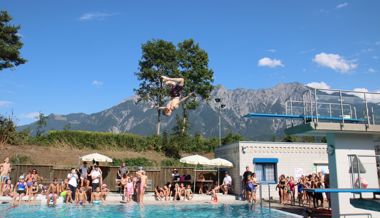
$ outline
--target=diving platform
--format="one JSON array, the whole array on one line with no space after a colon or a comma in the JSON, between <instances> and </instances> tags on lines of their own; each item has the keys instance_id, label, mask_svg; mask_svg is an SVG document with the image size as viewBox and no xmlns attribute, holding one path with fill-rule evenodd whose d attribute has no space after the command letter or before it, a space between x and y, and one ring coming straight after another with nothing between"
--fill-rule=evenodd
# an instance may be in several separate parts
<instances>
[{"instance_id":1,"label":"diving platform","mask_svg":"<svg viewBox=\"0 0 380 218\"><path fill-rule=\"evenodd\" d=\"M281 114L259 113L250 113L243 116L246 118L257 118L284 119L287 127L284 132L289 135L312 136L325 136L327 140L327 152L328 156L330 189L310 189L309 192L321 192L330 193L331 199L332 217L352 216L359 217L380 217L380 211L365 207L357 206L362 199L374 197L379 194L379 178L376 159L380 156L375 153L376 140L380 138L380 116L380 93L359 92L353 91L318 89L309 88L300 96L292 96L285 101L285 113ZM357 200L354 196L358 194L362 197ZM353 204L353 200L357 203Z\"/></svg>"}]
</instances>

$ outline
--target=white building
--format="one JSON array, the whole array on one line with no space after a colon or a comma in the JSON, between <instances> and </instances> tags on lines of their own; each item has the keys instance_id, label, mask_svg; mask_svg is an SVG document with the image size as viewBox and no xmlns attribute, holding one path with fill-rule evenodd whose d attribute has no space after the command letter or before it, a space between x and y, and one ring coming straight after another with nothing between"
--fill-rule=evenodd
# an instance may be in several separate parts
<instances>
[{"instance_id":1,"label":"white building","mask_svg":"<svg viewBox=\"0 0 380 218\"><path fill-rule=\"evenodd\" d=\"M251 171L256 173L258 179L261 183L265 183L265 180L270 183L275 183L281 174L298 178L302 175L306 175L320 171L324 172L328 171L327 165L328 167L327 145L319 143L303 143L280 142L241 141L236 143L220 147L215 150L215 156L218 158L223 158L230 161L234 164L233 168L228 169L233 181L233 191L235 195L241 193L241 180L246 166L249 166ZM278 199L278 192L275 190L276 184L270 185L262 185L262 190L263 198L268 199L268 186L270 187L271 195L274 199Z\"/></svg>"}]
</instances>

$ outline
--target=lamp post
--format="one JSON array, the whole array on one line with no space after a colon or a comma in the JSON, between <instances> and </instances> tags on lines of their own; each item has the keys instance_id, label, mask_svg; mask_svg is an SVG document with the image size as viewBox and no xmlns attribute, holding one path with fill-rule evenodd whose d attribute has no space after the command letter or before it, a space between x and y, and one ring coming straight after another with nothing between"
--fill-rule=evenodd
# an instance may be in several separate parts
<instances>
[{"instance_id":1,"label":"lamp post","mask_svg":"<svg viewBox=\"0 0 380 218\"><path fill-rule=\"evenodd\" d=\"M220 147L222 143L221 140L221 109L225 108L226 105L222 103L221 98L216 98L214 99L215 101L218 105L219 113L218 111L219 117L219 125L218 123L219 129L219 145Z\"/></svg>"}]
</instances>

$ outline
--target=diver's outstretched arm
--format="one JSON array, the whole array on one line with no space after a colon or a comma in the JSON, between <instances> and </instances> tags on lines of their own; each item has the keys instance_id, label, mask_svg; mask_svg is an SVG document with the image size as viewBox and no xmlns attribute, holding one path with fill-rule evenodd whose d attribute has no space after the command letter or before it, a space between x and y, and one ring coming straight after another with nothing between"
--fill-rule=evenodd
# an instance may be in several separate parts
<instances>
[{"instance_id":1,"label":"diver's outstretched arm","mask_svg":"<svg viewBox=\"0 0 380 218\"><path fill-rule=\"evenodd\" d=\"M193 91L192 93L191 93L185 97L184 97L178 102L181 103L185 101L189 98L196 95L195 94Z\"/></svg>"}]
</instances>

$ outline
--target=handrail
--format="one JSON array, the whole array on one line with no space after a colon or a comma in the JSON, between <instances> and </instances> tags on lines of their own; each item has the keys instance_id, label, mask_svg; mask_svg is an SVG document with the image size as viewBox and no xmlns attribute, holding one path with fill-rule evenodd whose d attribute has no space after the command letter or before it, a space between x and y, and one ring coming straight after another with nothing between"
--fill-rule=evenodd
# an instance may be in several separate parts
<instances>
[{"instance_id":1,"label":"handrail","mask_svg":"<svg viewBox=\"0 0 380 218\"><path fill-rule=\"evenodd\" d=\"M367 216L368 218L372 218L372 214L368 213L348 213L344 214L339 214L339 217L342 217L343 215L344 218L348 216Z\"/></svg>"}]
</instances>

